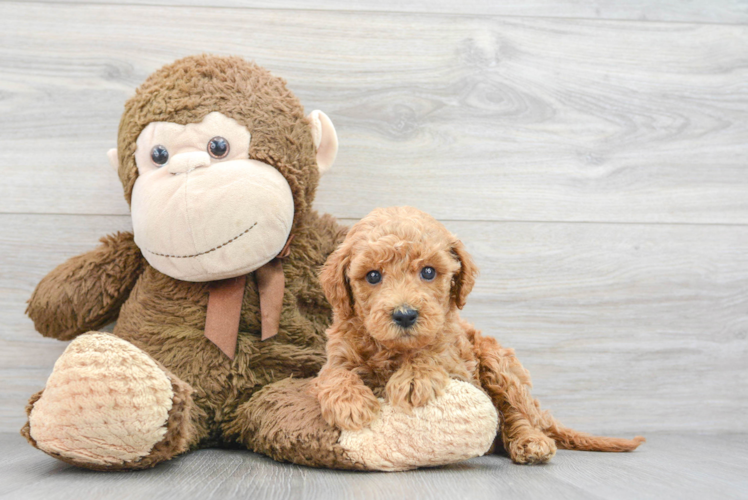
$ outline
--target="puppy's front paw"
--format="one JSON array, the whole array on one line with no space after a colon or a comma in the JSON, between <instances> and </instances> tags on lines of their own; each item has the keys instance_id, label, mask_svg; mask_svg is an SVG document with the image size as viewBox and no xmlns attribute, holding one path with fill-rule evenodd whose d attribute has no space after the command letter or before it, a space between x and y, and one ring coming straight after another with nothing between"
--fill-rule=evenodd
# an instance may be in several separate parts
<instances>
[{"instance_id":1,"label":"puppy's front paw","mask_svg":"<svg viewBox=\"0 0 748 500\"><path fill-rule=\"evenodd\" d=\"M385 389L389 401L393 406L401 408L407 411L414 407L423 407L430 401L443 394L450 379L446 371L431 368L427 369L422 369L406 366L397 371L389 380Z\"/></svg>"},{"instance_id":2,"label":"puppy's front paw","mask_svg":"<svg viewBox=\"0 0 748 500\"><path fill-rule=\"evenodd\" d=\"M345 384L337 386L328 386L325 391L318 393L323 418L331 425L343 430L356 431L368 426L375 420L379 413L380 407L379 401L370 389L364 385L352 385Z\"/></svg>"},{"instance_id":3,"label":"puppy's front paw","mask_svg":"<svg viewBox=\"0 0 748 500\"><path fill-rule=\"evenodd\" d=\"M515 463L522 464L540 464L548 462L556 453L556 445L554 440L545 435L540 432L535 432L530 434L524 435L509 443L508 452L511 458Z\"/></svg>"}]
</instances>

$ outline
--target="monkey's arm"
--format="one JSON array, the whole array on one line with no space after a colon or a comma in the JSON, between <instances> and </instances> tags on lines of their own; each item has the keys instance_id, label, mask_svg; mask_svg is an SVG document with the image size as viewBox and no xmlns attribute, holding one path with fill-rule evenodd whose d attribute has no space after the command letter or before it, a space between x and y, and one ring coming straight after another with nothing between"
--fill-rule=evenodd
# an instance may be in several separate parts
<instances>
[{"instance_id":1,"label":"monkey's arm","mask_svg":"<svg viewBox=\"0 0 748 500\"><path fill-rule=\"evenodd\" d=\"M132 233L127 232L106 236L100 240L102 244L90 252L71 258L48 274L37 286L28 302L26 313L33 320L35 327L43 336L56 338L60 340L70 340L85 332L98 329L117 318L120 307L129 294L142 270L145 261L134 241Z\"/></svg>"}]
</instances>

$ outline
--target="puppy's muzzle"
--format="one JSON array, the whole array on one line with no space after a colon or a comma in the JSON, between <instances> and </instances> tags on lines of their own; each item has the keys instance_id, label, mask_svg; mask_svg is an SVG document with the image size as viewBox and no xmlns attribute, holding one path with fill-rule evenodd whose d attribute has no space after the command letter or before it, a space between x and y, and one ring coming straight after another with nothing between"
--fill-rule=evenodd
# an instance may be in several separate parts
<instances>
[{"instance_id":1,"label":"puppy's muzzle","mask_svg":"<svg viewBox=\"0 0 748 500\"><path fill-rule=\"evenodd\" d=\"M418 316L418 311L409 307L403 307L394 311L392 315L393 321L399 326L403 328L409 328L417 322Z\"/></svg>"}]
</instances>

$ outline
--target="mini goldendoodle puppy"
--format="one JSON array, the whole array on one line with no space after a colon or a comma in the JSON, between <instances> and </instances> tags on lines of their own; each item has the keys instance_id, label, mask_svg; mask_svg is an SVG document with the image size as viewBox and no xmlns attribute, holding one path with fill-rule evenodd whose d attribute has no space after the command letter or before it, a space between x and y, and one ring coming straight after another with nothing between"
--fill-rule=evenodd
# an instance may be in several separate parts
<instances>
[{"instance_id":1,"label":"mini goldendoodle puppy","mask_svg":"<svg viewBox=\"0 0 748 500\"><path fill-rule=\"evenodd\" d=\"M510 457L517 463L544 463L554 456L556 448L601 451L631 451L645 440L639 436L632 440L591 436L562 426L530 396L530 375L518 361L512 349L502 348L493 338L485 337L458 314L474 284L477 269L462 243L434 218L414 208L397 207L376 210L353 226L341 246L332 254L323 268L320 279L334 314L332 326L328 329L327 360L314 385L325 421L346 430L357 430L367 426L377 417L380 405L378 397L386 398L391 404L407 411L441 395L450 378L466 381L484 389L492 399L501 416L501 440Z\"/></svg>"}]
</instances>

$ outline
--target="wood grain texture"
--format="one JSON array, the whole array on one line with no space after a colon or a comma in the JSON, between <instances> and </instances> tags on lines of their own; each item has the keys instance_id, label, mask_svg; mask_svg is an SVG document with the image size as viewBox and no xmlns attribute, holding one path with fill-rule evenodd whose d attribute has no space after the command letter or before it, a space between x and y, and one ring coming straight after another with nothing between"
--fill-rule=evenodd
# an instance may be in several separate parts
<instances>
[{"instance_id":1,"label":"wood grain texture","mask_svg":"<svg viewBox=\"0 0 748 500\"><path fill-rule=\"evenodd\" d=\"M651 21L668 21L729 24L748 23L748 4L743 0L693 0L686 2L675 0L577 0L573 1L535 0L517 1L473 0L456 2L449 0L410 0L406 2L394 0L316 0L312 2L301 0L125 0L41 0L46 3L83 3L180 6L211 6L215 7L352 11L460 14L557 18L576 18Z\"/></svg>"},{"instance_id":2,"label":"wood grain texture","mask_svg":"<svg viewBox=\"0 0 748 500\"><path fill-rule=\"evenodd\" d=\"M449 468L401 474L347 474L291 467L243 452L204 451L138 475L101 475L76 470L47 458L14 438L1 438L0 475L0 497L17 498L79 497L83 482L95 497L137 498L155 493L164 498L265 497L441 497L666 498L745 497L746 437L651 436L655 431L748 433L748 84L748 4L744 0L636 1L416 2L318 0L311 11L298 0L247 3L236 0L91 0L83 2L0 2L0 378L0 430L18 431L27 397L41 387L66 343L40 338L22 311L35 284L62 260L92 248L101 235L131 227L117 177L107 165L105 151L113 146L123 102L150 72L176 58L198 52L243 55L283 76L308 109L324 109L336 124L342 145L336 166L321 184L316 207L351 222L378 206L410 204L431 212L464 240L483 272L464 314L480 328L516 350L535 380L534 394L566 424L584 430L622 435L646 433L651 442L631 456L562 453L550 467L514 467L504 458L487 457Z\"/></svg>"},{"instance_id":3,"label":"wood grain texture","mask_svg":"<svg viewBox=\"0 0 748 500\"><path fill-rule=\"evenodd\" d=\"M363 473L320 470L275 462L262 456L239 450L200 450L145 471L103 473L80 470L55 460L32 448L18 434L0 434L0 446L5 451L0 458L0 498L78 500L84 490L86 498L125 500L129 499L156 498L167 500L257 498L272 500L299 498L323 500L405 498L432 500L526 498L581 499L670 499L745 498L748 487L745 470L748 465L748 435L699 436L655 434L637 451L627 454L609 454L560 451L549 465L541 466L512 465L508 458L496 455L477 458L447 467L392 473Z\"/></svg>"},{"instance_id":4,"label":"wood grain texture","mask_svg":"<svg viewBox=\"0 0 748 500\"><path fill-rule=\"evenodd\" d=\"M625 435L654 431L748 431L745 415L748 410L748 338L748 227L736 226L447 222L448 228L463 239L482 271L463 315L506 346L515 348L520 358L533 375L536 396L566 424L584 430ZM15 430L23 424L23 406L30 394L41 388L65 343L41 338L23 313L26 299L42 276L65 259L93 247L101 235L130 227L126 216L0 215L0 349L0 366L4 380L0 430Z\"/></svg>"},{"instance_id":5,"label":"wood grain texture","mask_svg":"<svg viewBox=\"0 0 748 500\"><path fill-rule=\"evenodd\" d=\"M127 209L104 154L114 144L118 119L125 99L150 72L178 57L201 51L246 55L287 79L308 110L324 109L337 125L341 146L338 162L320 190L317 206L338 216L359 218L377 206L410 204L451 220L592 221L695 223L748 223L748 26L383 13L1 2L0 9L0 177L0 213L126 214Z\"/></svg>"}]
</instances>

